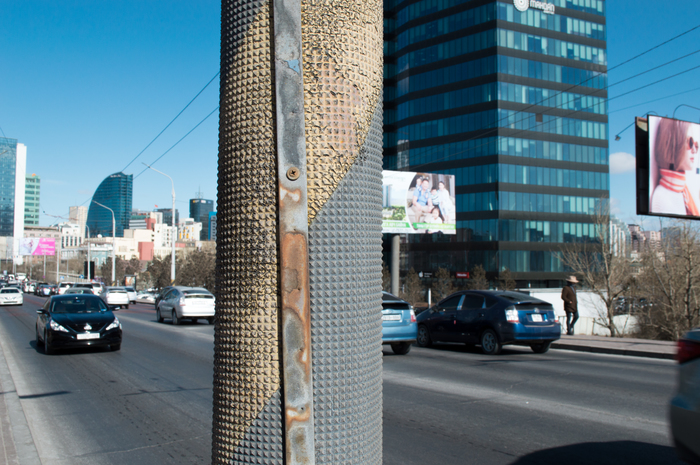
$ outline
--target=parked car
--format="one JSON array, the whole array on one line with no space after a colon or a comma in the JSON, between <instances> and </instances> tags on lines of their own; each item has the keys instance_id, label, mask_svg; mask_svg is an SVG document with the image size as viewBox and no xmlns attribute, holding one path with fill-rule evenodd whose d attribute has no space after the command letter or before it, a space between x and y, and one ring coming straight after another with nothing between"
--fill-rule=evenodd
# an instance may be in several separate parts
<instances>
[{"instance_id":1,"label":"parked car","mask_svg":"<svg viewBox=\"0 0 700 465\"><path fill-rule=\"evenodd\" d=\"M131 304L136 303L137 294L136 290L133 287L127 286L123 289L125 289L129 297L129 300Z\"/></svg>"},{"instance_id":2,"label":"parked car","mask_svg":"<svg viewBox=\"0 0 700 465\"><path fill-rule=\"evenodd\" d=\"M676 450L680 458L689 463L700 464L700 331L700 327L687 333L678 342L678 348L676 359L679 364L678 386L676 394L670 402L670 419L671 431Z\"/></svg>"},{"instance_id":3,"label":"parked car","mask_svg":"<svg viewBox=\"0 0 700 465\"><path fill-rule=\"evenodd\" d=\"M74 285L74 283L70 282L62 282L58 284L57 291L57 295L61 295L65 293L66 290Z\"/></svg>"},{"instance_id":4,"label":"parked car","mask_svg":"<svg viewBox=\"0 0 700 465\"><path fill-rule=\"evenodd\" d=\"M23 296L22 292L18 289L13 287L5 287L0 290L0 305L23 305Z\"/></svg>"},{"instance_id":5,"label":"parked car","mask_svg":"<svg viewBox=\"0 0 700 465\"><path fill-rule=\"evenodd\" d=\"M166 317L171 318L172 324L176 325L180 324L183 319L190 319L193 323L200 319L205 319L212 325L215 320L215 297L207 290L203 288L177 286L170 289L157 304L156 311L156 317L158 322L163 322Z\"/></svg>"},{"instance_id":6,"label":"parked car","mask_svg":"<svg viewBox=\"0 0 700 465\"><path fill-rule=\"evenodd\" d=\"M382 292L382 344L390 344L393 352L398 355L404 355L409 353L412 343L416 342L417 334L417 328L416 317L412 306L407 302L387 292Z\"/></svg>"},{"instance_id":7,"label":"parked car","mask_svg":"<svg viewBox=\"0 0 700 465\"><path fill-rule=\"evenodd\" d=\"M494 355L499 354L503 345L518 343L529 345L535 353L546 353L552 342L561 337L561 326L551 304L521 293L501 291L462 291L449 296L430 309L418 315L418 332L417 341L419 346L425 347L434 342L460 342L472 345L480 345L485 354Z\"/></svg>"},{"instance_id":8,"label":"parked car","mask_svg":"<svg viewBox=\"0 0 700 465\"><path fill-rule=\"evenodd\" d=\"M44 353L50 356L56 349L94 346L108 346L113 350L120 350L122 339L122 328L120 322L100 297L93 295L85 294L79 295L69 294L48 298L42 308L37 311L38 315L35 327L37 345L44 347Z\"/></svg>"},{"instance_id":9,"label":"parked car","mask_svg":"<svg viewBox=\"0 0 700 465\"><path fill-rule=\"evenodd\" d=\"M115 287L111 286L109 287L105 287L101 295L102 299L106 302L109 307L117 307L127 309L129 308L129 298L126 289L123 287Z\"/></svg>"}]
</instances>

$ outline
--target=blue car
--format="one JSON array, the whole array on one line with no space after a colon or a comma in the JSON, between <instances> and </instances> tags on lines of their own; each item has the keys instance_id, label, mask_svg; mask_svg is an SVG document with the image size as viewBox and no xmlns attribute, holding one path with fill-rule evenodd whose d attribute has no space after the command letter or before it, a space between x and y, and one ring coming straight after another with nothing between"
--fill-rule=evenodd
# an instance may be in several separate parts
<instances>
[{"instance_id":1,"label":"blue car","mask_svg":"<svg viewBox=\"0 0 700 465\"><path fill-rule=\"evenodd\" d=\"M412 343L416 342L417 334L417 328L416 317L412 306L407 302L387 292L382 292L382 343L391 345L393 352L398 355L404 355L409 353Z\"/></svg>"},{"instance_id":2,"label":"blue car","mask_svg":"<svg viewBox=\"0 0 700 465\"><path fill-rule=\"evenodd\" d=\"M500 353L502 346L509 344L527 344L536 353L546 353L552 342L561 337L561 325L550 303L534 298L522 293L502 291L463 291L451 295L441 301L436 305L418 315L418 331L417 344L422 347L430 346L434 342L460 342L472 345L480 345L484 354L495 355Z\"/></svg>"}]
</instances>

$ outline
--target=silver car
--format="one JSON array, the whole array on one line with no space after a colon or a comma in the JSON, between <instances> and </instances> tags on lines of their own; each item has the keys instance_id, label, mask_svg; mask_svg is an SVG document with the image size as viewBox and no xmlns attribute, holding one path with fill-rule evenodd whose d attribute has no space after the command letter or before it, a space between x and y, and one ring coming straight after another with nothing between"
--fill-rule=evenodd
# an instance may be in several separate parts
<instances>
[{"instance_id":1,"label":"silver car","mask_svg":"<svg viewBox=\"0 0 700 465\"><path fill-rule=\"evenodd\" d=\"M180 286L176 286L168 291L158 303L156 310L156 317L158 322L163 322L165 318L171 318L172 324L176 325L180 324L183 319L188 319L195 323L198 319L205 319L212 325L215 319L215 298L213 294L204 288L197 288Z\"/></svg>"},{"instance_id":2,"label":"silver car","mask_svg":"<svg viewBox=\"0 0 700 465\"><path fill-rule=\"evenodd\" d=\"M671 401L670 406L670 415L671 431L678 455L682 459L690 463L700 463L700 327L687 333L678 343L678 350L676 358L679 363L678 391Z\"/></svg>"},{"instance_id":3,"label":"silver car","mask_svg":"<svg viewBox=\"0 0 700 465\"><path fill-rule=\"evenodd\" d=\"M130 303L136 303L137 297L137 293L135 289L132 287L128 286L124 288L126 290L129 297Z\"/></svg>"}]
</instances>

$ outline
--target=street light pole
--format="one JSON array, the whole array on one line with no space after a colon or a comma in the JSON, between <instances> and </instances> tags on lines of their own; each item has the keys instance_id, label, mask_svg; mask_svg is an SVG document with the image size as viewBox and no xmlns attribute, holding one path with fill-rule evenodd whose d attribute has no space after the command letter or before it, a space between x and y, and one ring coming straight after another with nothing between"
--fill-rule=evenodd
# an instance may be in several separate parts
<instances>
[{"instance_id":1,"label":"street light pole","mask_svg":"<svg viewBox=\"0 0 700 465\"><path fill-rule=\"evenodd\" d=\"M177 229L175 219L175 200L176 198L173 179L168 175L160 171L145 163L142 163L147 167L152 170L167 177L171 181L172 191L172 246L171 269L171 285L173 285L175 281L176 273L176 267L175 263L176 259L175 243L177 234Z\"/></svg>"},{"instance_id":2,"label":"street light pole","mask_svg":"<svg viewBox=\"0 0 700 465\"><path fill-rule=\"evenodd\" d=\"M116 249L116 238L115 231L116 233L115 222L115 216L114 211L110 208L96 201L92 200L92 202L100 206L109 210L112 214L112 219L113 241L112 266L112 273L111 282L113 286L115 282L115 271Z\"/></svg>"}]
</instances>

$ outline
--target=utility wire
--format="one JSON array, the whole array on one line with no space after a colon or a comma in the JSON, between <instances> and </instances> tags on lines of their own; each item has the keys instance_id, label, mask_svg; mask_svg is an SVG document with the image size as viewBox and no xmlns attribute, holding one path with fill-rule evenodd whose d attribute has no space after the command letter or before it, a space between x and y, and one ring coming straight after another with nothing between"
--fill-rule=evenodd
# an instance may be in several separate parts
<instances>
[{"instance_id":1,"label":"utility wire","mask_svg":"<svg viewBox=\"0 0 700 465\"><path fill-rule=\"evenodd\" d=\"M651 103L684 94L700 90L700 86L695 88L691 89L680 92L666 96L640 103L635 104L630 106L614 110L607 113L610 114L622 111Z\"/></svg>"},{"instance_id":2,"label":"utility wire","mask_svg":"<svg viewBox=\"0 0 700 465\"><path fill-rule=\"evenodd\" d=\"M213 110L189 131L180 139L155 160L148 165L154 164L161 159L176 146L190 134L198 127L203 123L212 115L219 110L219 105ZM146 168L133 178L133 180L137 178L146 171L149 169Z\"/></svg>"},{"instance_id":3,"label":"utility wire","mask_svg":"<svg viewBox=\"0 0 700 465\"><path fill-rule=\"evenodd\" d=\"M127 168L159 138L168 128L198 97L215 79L219 76L220 72L217 72L205 86L194 96L180 112L176 115L156 137L140 152L121 170L123 172Z\"/></svg>"}]
</instances>

